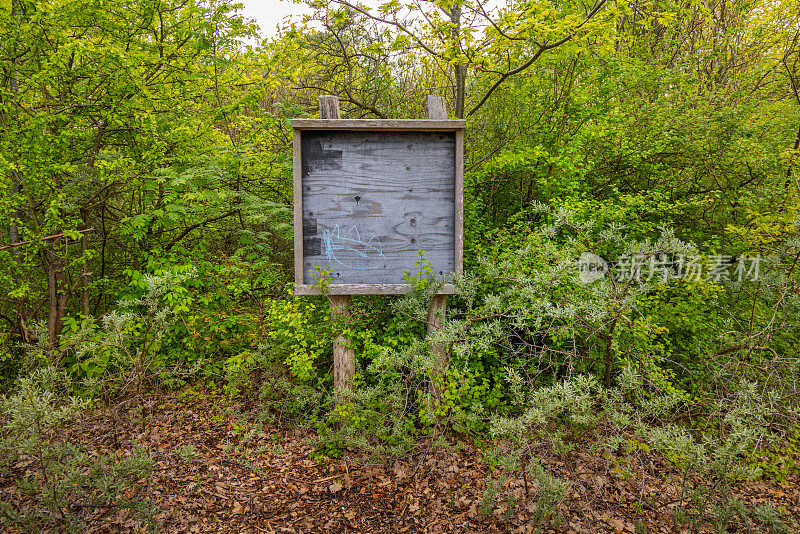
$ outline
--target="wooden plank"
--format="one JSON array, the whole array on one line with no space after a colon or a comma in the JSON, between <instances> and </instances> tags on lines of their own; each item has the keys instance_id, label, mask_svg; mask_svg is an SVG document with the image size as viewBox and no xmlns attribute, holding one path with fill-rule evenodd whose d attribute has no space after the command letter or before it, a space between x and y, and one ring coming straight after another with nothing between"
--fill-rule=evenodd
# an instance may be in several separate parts
<instances>
[{"instance_id":1,"label":"wooden plank","mask_svg":"<svg viewBox=\"0 0 800 534\"><path fill-rule=\"evenodd\" d=\"M413 286L406 284L330 284L324 292L319 286L314 285L299 284L295 286L295 295L320 295L324 294L333 295L396 295L409 293L413 290ZM438 294L454 294L456 287L452 284L444 284L438 292Z\"/></svg>"},{"instance_id":2,"label":"wooden plank","mask_svg":"<svg viewBox=\"0 0 800 534\"><path fill-rule=\"evenodd\" d=\"M417 275L418 252L422 250L436 277L446 278L457 270L454 236L456 232L456 132L409 132L311 131L301 133L302 185L303 284L317 283L322 272L331 284L402 284L406 273Z\"/></svg>"},{"instance_id":3,"label":"wooden plank","mask_svg":"<svg viewBox=\"0 0 800 534\"><path fill-rule=\"evenodd\" d=\"M466 120L430 120L408 119L340 119L336 120L307 118L301 119L291 119L291 127L303 130L355 130L362 129L375 131L392 130L446 131L455 131L466 127Z\"/></svg>"},{"instance_id":4,"label":"wooden plank","mask_svg":"<svg viewBox=\"0 0 800 534\"><path fill-rule=\"evenodd\" d=\"M464 153L464 130L455 132L456 149L455 174L455 237L455 272L460 274L463 273L463 177L464 165L463 161Z\"/></svg>"},{"instance_id":5,"label":"wooden plank","mask_svg":"<svg viewBox=\"0 0 800 534\"><path fill-rule=\"evenodd\" d=\"M302 171L301 148L301 134L299 130L293 130L293 195L294 217L294 260L295 284L303 283L303 255L302 202Z\"/></svg>"}]
</instances>

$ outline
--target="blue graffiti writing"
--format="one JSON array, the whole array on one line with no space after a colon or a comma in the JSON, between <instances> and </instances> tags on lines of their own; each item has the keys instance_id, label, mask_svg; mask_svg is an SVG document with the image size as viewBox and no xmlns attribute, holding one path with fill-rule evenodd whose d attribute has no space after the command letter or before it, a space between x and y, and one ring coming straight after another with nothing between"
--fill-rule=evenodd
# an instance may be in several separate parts
<instances>
[{"instance_id":1,"label":"blue graffiti writing","mask_svg":"<svg viewBox=\"0 0 800 534\"><path fill-rule=\"evenodd\" d=\"M332 230L322 229L322 239L324 246L324 252L329 263L337 263L346 267L356 269L372 269L377 267L376 262L382 262L385 258L382 249L382 245L377 236L372 236L366 242L362 239L356 226L352 226L348 231L343 234L337 224ZM371 263L365 267L363 260L367 260Z\"/></svg>"}]
</instances>

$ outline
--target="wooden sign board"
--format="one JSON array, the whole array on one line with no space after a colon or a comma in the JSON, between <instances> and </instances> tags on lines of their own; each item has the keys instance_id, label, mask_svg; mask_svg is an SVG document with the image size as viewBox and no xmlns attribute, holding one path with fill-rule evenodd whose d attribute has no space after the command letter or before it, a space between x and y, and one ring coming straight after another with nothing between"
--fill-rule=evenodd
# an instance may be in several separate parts
<instances>
[{"instance_id":1,"label":"wooden sign board","mask_svg":"<svg viewBox=\"0 0 800 534\"><path fill-rule=\"evenodd\" d=\"M397 294L409 291L411 287L404 279L404 272L417 275L420 250L437 280L462 272L463 210L463 140L465 120L377 120L293 119L295 274L296 294L318 294L322 291L316 286L322 272L327 280L327 292L334 295L359 294ZM440 293L452 293L453 285L445 284Z\"/></svg>"}]
</instances>

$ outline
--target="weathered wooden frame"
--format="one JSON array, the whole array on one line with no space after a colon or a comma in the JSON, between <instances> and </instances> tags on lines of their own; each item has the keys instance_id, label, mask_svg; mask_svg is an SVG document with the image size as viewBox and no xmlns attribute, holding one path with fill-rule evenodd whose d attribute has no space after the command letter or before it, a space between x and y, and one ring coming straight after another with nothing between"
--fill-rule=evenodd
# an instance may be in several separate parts
<instances>
[{"instance_id":1,"label":"weathered wooden frame","mask_svg":"<svg viewBox=\"0 0 800 534\"><path fill-rule=\"evenodd\" d=\"M463 272L463 164L465 120L375 119L294 119L290 122L293 129L293 177L294 233L295 295L317 295L325 293L330 295L405 294L413 289L409 284L329 284L325 290L315 286L304 284L302 174L301 131L324 130L336 130L416 132L455 132L455 214L454 223L455 272L459 274ZM454 285L447 283L437 292L444 295L454 293Z\"/></svg>"}]
</instances>

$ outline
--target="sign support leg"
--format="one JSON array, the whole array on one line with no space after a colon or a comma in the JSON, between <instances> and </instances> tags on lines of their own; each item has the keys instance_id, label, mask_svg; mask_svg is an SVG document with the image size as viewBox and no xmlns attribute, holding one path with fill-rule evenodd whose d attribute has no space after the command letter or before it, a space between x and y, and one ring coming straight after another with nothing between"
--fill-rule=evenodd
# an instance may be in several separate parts
<instances>
[{"instance_id":1,"label":"sign support leg","mask_svg":"<svg viewBox=\"0 0 800 534\"><path fill-rule=\"evenodd\" d=\"M447 295L435 295L432 300L429 307L427 321L427 332L429 337L433 335L443 328L446 315ZM440 392L435 380L445 373L449 362L449 356L447 346L443 344L434 344L431 348L436 360L434 380L431 384L431 391L438 399L440 396Z\"/></svg>"},{"instance_id":2,"label":"sign support leg","mask_svg":"<svg viewBox=\"0 0 800 534\"><path fill-rule=\"evenodd\" d=\"M433 297L428 311L427 324L427 332L429 337L443 328L446 316L447 296L438 294ZM440 378L446 371L449 360L449 354L446 346L442 344L437 344L431 347L436 360L435 374L431 383L431 392L438 399L441 393L436 383L436 379ZM428 95L428 115L430 120L447 120L447 114L445 101L444 97L437 95Z\"/></svg>"},{"instance_id":3,"label":"sign support leg","mask_svg":"<svg viewBox=\"0 0 800 534\"><path fill-rule=\"evenodd\" d=\"M333 347L334 369L334 391L339 391L352 389L353 379L355 372L354 350L348 347L350 340L341 334L337 334L335 338ZM349 311L350 297L347 295L329 295L331 306L331 317L332 323L338 323L340 325L349 319Z\"/></svg>"},{"instance_id":4,"label":"sign support leg","mask_svg":"<svg viewBox=\"0 0 800 534\"><path fill-rule=\"evenodd\" d=\"M334 391L351 390L355 371L354 350L348 347L350 340L341 334L337 334L334 341L333 348L334 382ZM329 295L331 310L331 322L340 325L349 319L349 311L350 297L346 295ZM339 98L333 95L319 95L320 119L340 119Z\"/></svg>"}]
</instances>

